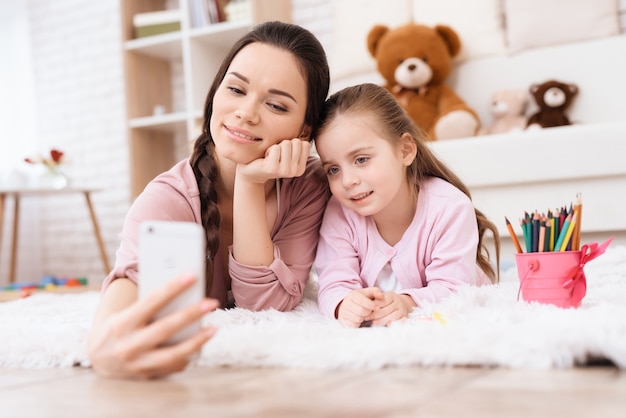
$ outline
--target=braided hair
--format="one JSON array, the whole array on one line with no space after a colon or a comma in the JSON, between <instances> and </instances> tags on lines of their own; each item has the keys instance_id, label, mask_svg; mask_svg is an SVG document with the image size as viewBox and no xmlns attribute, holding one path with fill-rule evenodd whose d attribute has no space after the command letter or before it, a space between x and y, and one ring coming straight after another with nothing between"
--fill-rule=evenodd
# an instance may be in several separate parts
<instances>
[{"instance_id":1,"label":"braided hair","mask_svg":"<svg viewBox=\"0 0 626 418\"><path fill-rule=\"evenodd\" d=\"M216 74L205 101L203 131L195 141L190 161L198 185L201 205L201 222L206 232L207 244L206 286L205 293L209 296L213 280L213 262L219 247L220 212L218 206L218 196L216 185L219 170L214 155L215 144L210 131L210 121L213 110L213 102L215 94L235 56L247 45L258 42L291 52L299 63L298 70L303 74L307 84L307 106L304 123L315 129L320 118L321 110L328 93L330 81L328 64L324 50L317 38L309 31L297 25L276 21L260 23L235 43L224 59Z\"/></svg>"}]
</instances>

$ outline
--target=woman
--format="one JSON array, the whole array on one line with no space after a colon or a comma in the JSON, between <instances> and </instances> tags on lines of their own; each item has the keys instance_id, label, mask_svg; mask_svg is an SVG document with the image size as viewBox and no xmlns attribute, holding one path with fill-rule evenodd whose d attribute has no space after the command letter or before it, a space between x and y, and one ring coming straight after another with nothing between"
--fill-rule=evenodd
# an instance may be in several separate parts
<instances>
[{"instance_id":1,"label":"woman","mask_svg":"<svg viewBox=\"0 0 626 418\"><path fill-rule=\"evenodd\" d=\"M178 344L165 347L160 345L177 331L216 308L233 305L255 310L268 309L290 310L300 302L315 254L322 214L328 197L328 190L317 160L309 156L311 138L329 88L328 64L322 46L310 32L298 26L279 22L268 22L257 26L237 42L225 58L208 93L204 111L203 133L197 138L192 155L153 180L133 204L126 218L114 269L104 281L102 297L88 341L89 356L96 371L105 376L151 378L182 370L187 366L189 357L200 350L203 344L214 335L215 329L209 328ZM151 319L158 310L192 284L193 277L180 277L142 300L137 299L137 239L139 224L146 220L169 220L201 223L207 233L207 300L151 323Z\"/></svg>"}]
</instances>

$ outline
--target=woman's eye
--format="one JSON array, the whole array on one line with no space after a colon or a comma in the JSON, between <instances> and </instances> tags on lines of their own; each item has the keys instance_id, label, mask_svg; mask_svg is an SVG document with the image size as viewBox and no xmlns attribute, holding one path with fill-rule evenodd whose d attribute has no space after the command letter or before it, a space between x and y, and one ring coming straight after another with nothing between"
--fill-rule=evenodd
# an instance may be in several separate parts
<instances>
[{"instance_id":1,"label":"woman's eye","mask_svg":"<svg viewBox=\"0 0 626 418\"><path fill-rule=\"evenodd\" d=\"M282 113L287 112L287 109L283 106L277 104L269 103L268 105L274 110Z\"/></svg>"},{"instance_id":2,"label":"woman's eye","mask_svg":"<svg viewBox=\"0 0 626 418\"><path fill-rule=\"evenodd\" d=\"M244 91L236 87L232 86L228 87L226 88L235 94L242 95L244 94Z\"/></svg>"},{"instance_id":3,"label":"woman's eye","mask_svg":"<svg viewBox=\"0 0 626 418\"><path fill-rule=\"evenodd\" d=\"M355 161L357 165L358 164L362 164L366 163L369 159L368 157L357 157Z\"/></svg>"}]
</instances>

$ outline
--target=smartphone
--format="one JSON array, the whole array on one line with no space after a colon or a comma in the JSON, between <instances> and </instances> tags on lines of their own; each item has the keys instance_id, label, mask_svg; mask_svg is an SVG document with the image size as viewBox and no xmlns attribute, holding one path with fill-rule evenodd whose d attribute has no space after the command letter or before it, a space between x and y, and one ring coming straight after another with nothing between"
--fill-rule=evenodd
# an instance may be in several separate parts
<instances>
[{"instance_id":1,"label":"smartphone","mask_svg":"<svg viewBox=\"0 0 626 418\"><path fill-rule=\"evenodd\" d=\"M145 221L140 224L139 239L138 273L139 279L139 298L143 298L185 272L193 275L197 278L193 285L166 305L152 320L156 320L171 313L178 311L200 301L205 295L205 232L201 225L190 222L158 221ZM180 331L167 341L165 345L175 344L186 339L200 331L201 324L199 320Z\"/></svg>"}]
</instances>

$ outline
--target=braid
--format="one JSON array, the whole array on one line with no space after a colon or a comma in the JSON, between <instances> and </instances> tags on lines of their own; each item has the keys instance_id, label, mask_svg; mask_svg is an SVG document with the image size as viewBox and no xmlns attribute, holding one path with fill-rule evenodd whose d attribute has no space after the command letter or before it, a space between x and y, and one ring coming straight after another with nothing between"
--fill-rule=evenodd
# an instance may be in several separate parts
<instances>
[{"instance_id":1,"label":"braid","mask_svg":"<svg viewBox=\"0 0 626 418\"><path fill-rule=\"evenodd\" d=\"M219 230L221 217L218 206L218 197L215 185L218 171L216 162L213 157L214 144L205 132L196 140L190 162L198 184L201 207L201 222L206 232L207 244L206 283L205 295L209 296L211 287L213 280L213 261L219 246Z\"/></svg>"}]
</instances>

